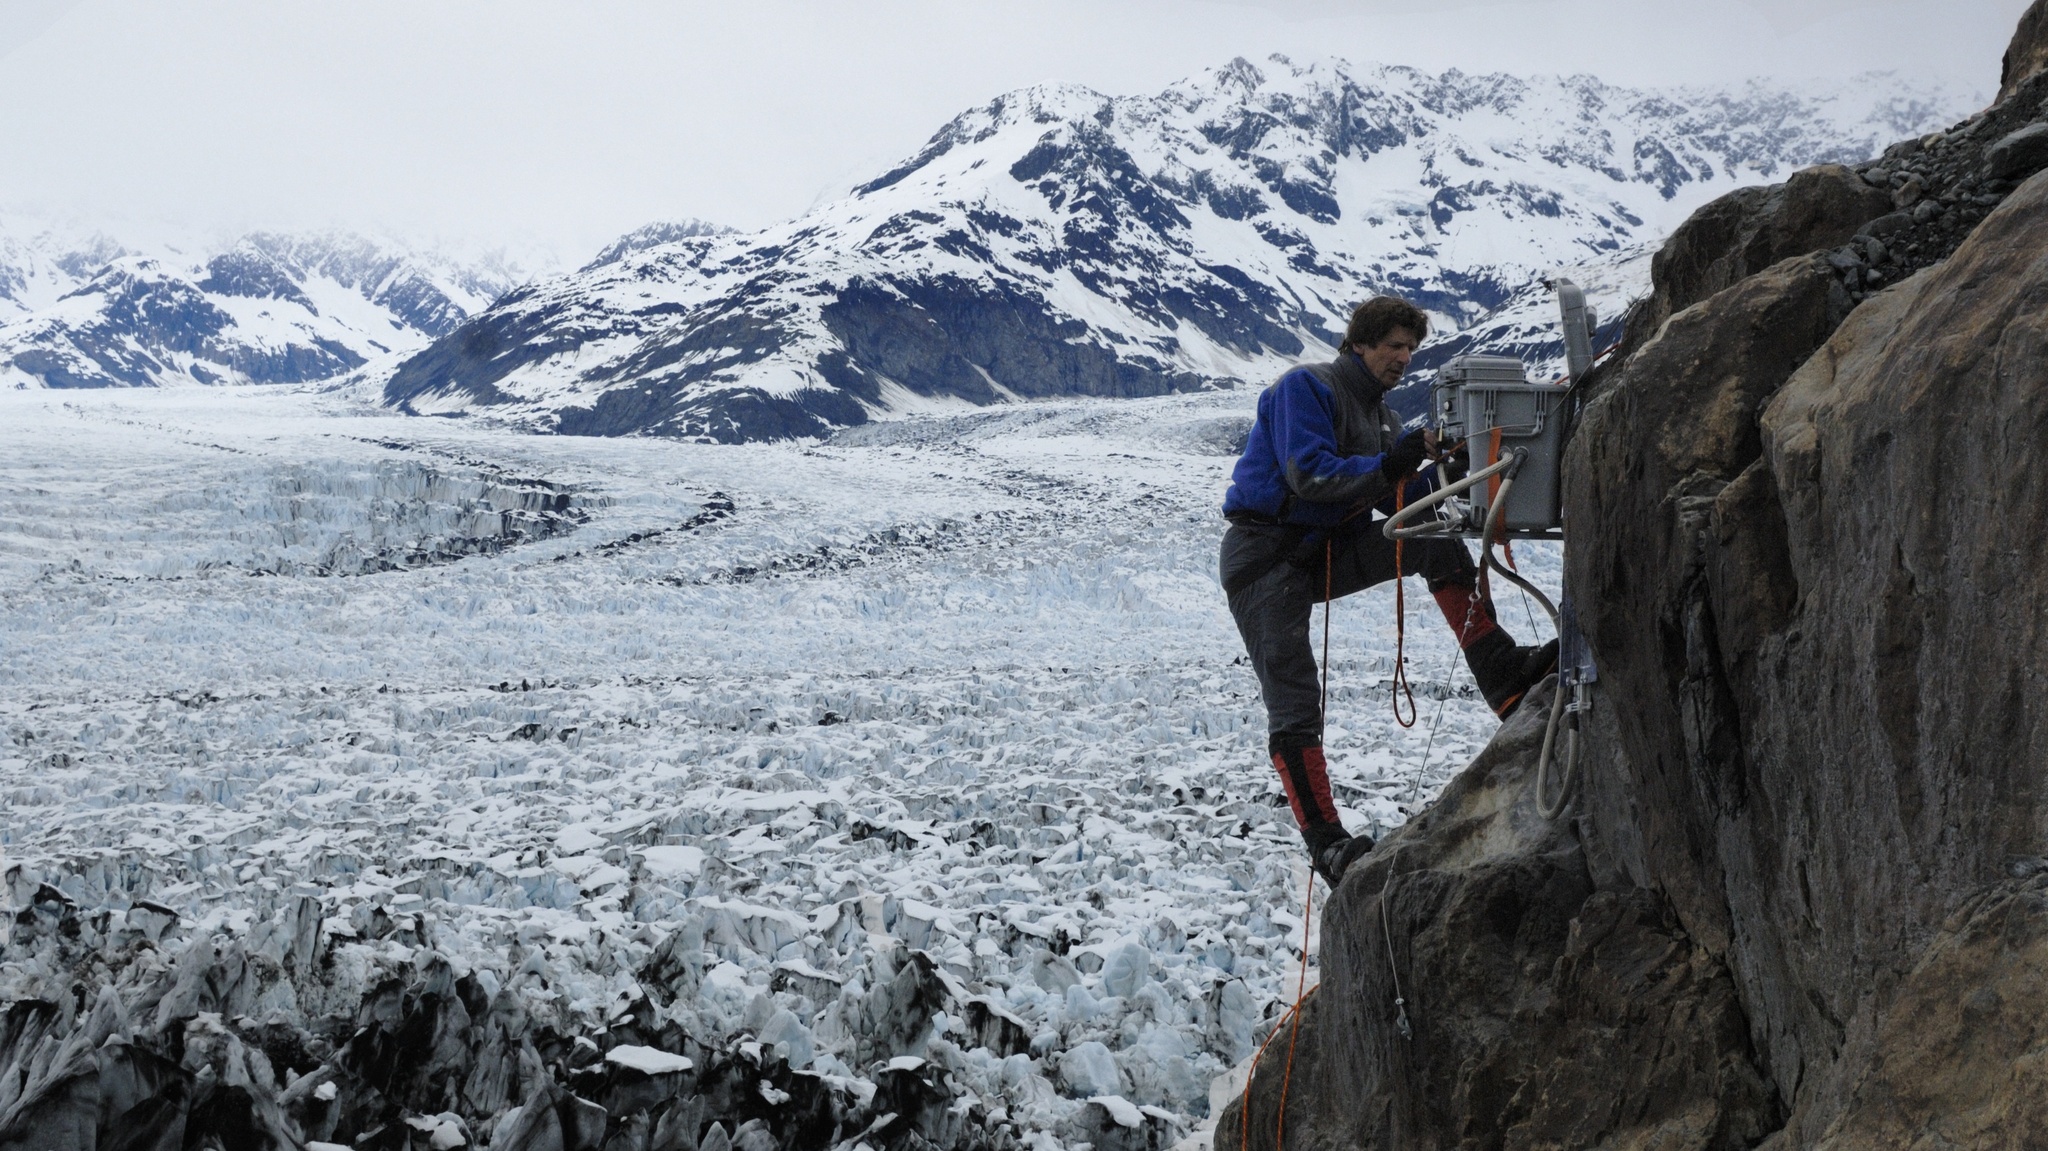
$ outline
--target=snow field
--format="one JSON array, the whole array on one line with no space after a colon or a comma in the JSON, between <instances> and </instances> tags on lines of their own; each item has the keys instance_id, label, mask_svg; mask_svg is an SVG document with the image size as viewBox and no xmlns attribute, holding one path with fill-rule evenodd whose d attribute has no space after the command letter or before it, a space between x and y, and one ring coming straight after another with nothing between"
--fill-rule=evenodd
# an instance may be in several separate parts
<instances>
[{"instance_id":1,"label":"snow field","mask_svg":"<svg viewBox=\"0 0 2048 1151\"><path fill-rule=\"evenodd\" d=\"M673 1021L708 1048L761 1043L796 1067L869 1090L899 1060L920 1058L1040 1147L1067 1140L1090 1103L1111 1122L1191 1129L1211 1110L1210 1081L1248 1056L1295 991L1306 869L1264 750L1263 710L1213 575L1221 493L1252 394L1045 405L873 426L824 444L737 447L526 437L445 421L357 415L307 393L229 390L84 397L0 395L0 760L7 903L17 912L54 884L108 942L146 934L166 952L218 937L285 954L294 922L316 915L337 971L326 1003L279 985L262 1008L302 1027L352 1011L366 989L437 954L495 991L516 988L537 1022L641 1060L648 1027ZM1391 586L1341 601L1334 616L1331 753L1336 790L1355 829L1383 833L1464 764L1493 729L1417 581L1406 640L1421 721L1396 727L1386 701L1395 643ZM71 977L36 939L0 949L0 996L61 996ZM924 962L946 993L928 1031L900 1016L903 973ZM1555 549L1522 548L1522 566L1555 587ZM1504 591L1502 620L1524 636L1523 607Z\"/></svg>"}]
</instances>

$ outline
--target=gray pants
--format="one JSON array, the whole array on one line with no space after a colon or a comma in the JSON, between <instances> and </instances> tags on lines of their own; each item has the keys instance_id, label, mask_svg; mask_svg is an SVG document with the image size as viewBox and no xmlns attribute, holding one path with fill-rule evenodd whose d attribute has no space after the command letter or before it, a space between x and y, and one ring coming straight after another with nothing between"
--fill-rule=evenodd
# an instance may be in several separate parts
<instances>
[{"instance_id":1,"label":"gray pants","mask_svg":"<svg viewBox=\"0 0 2048 1151\"><path fill-rule=\"evenodd\" d=\"M1233 524L1225 534L1220 555L1221 581L1257 677L1275 745L1320 746L1323 723L1318 670L1309 636L1312 606L1325 599L1325 550L1320 540L1305 545L1303 529ZM1395 548L1375 522L1356 521L1331 536L1328 598L1340 598L1394 578ZM1455 539L1408 540L1401 549L1403 575L1423 574L1432 593L1444 587L1471 588L1476 582L1477 569L1465 546Z\"/></svg>"}]
</instances>

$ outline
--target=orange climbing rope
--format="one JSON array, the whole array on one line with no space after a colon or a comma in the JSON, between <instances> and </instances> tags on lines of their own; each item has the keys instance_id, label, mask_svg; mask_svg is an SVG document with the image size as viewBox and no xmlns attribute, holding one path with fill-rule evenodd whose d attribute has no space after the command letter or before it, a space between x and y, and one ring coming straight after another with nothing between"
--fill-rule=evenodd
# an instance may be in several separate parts
<instances>
[{"instance_id":1,"label":"orange climbing rope","mask_svg":"<svg viewBox=\"0 0 2048 1151\"><path fill-rule=\"evenodd\" d=\"M1312 868L1307 887L1303 925L1303 940L1301 965L1289 1044L1276 1120L1275 1151L1284 1149L1284 1129L1285 1111L1301 1015L1301 1009L1306 993L1305 981L1309 957L1309 935L1312 916L1314 876Z\"/></svg>"},{"instance_id":2,"label":"orange climbing rope","mask_svg":"<svg viewBox=\"0 0 2048 1151\"><path fill-rule=\"evenodd\" d=\"M1394 542L1394 565L1395 569L1397 649L1393 674L1391 704L1395 721L1404 728L1413 728L1418 717L1411 684L1408 678L1405 661L1405 573L1403 567L1403 540L1397 536ZM1400 512L1405 502L1406 477L1395 482L1394 501L1396 515ZM1407 698L1408 718L1402 718L1401 700L1404 692Z\"/></svg>"},{"instance_id":3,"label":"orange climbing rope","mask_svg":"<svg viewBox=\"0 0 2048 1151\"><path fill-rule=\"evenodd\" d=\"M1249 1147L1249 1102L1252 1083L1265 1053L1279 1033L1282 1025L1291 1022L1287 1061L1283 1075L1275 1140L1276 1151L1283 1147L1285 1108L1291 1081L1291 1073L1301 1013L1308 990L1305 985L1309 953L1309 934L1312 914L1315 874L1311 869L1305 902L1301 967L1295 1003L1276 1025L1251 1062L1240 1106L1241 1116L1240 1148Z\"/></svg>"},{"instance_id":4,"label":"orange climbing rope","mask_svg":"<svg viewBox=\"0 0 2048 1151\"><path fill-rule=\"evenodd\" d=\"M1405 728L1412 728L1419 717L1405 666L1405 575L1403 571L1403 540L1396 536L1394 562L1396 590L1396 613L1397 647L1393 683L1393 712L1396 723ZM1321 680L1321 710L1326 719L1328 699L1330 620L1333 585L1333 538L1325 537L1325 586ZM1394 511L1397 515L1405 504L1405 489L1408 476L1393 484ZM1370 509L1359 508L1346 515L1340 526ZM1408 718L1402 718L1401 701L1404 693L1407 701ZM1486 575L1482 567L1481 580Z\"/></svg>"},{"instance_id":5,"label":"orange climbing rope","mask_svg":"<svg viewBox=\"0 0 2048 1151\"><path fill-rule=\"evenodd\" d=\"M1492 601L1490 582L1490 569L1486 555L1482 553L1479 566L1477 590L1482 600L1490 605ZM1497 426L1490 430L1486 467L1499 462L1503 429ZM1501 482L1500 475L1495 475L1488 480L1488 509L1490 514L1498 499ZM1486 545L1482 540L1483 553Z\"/></svg>"},{"instance_id":6,"label":"orange climbing rope","mask_svg":"<svg viewBox=\"0 0 2048 1151\"><path fill-rule=\"evenodd\" d=\"M1241 1103L1241 1125L1240 1148L1248 1147L1249 1129L1249 1100L1251 1085L1260 1062L1266 1050L1281 1031L1277 1024L1266 1042L1262 1044L1247 1073L1247 1080ZM1300 1006L1298 1002L1280 1022L1285 1024L1289 1018L1297 1013Z\"/></svg>"}]
</instances>

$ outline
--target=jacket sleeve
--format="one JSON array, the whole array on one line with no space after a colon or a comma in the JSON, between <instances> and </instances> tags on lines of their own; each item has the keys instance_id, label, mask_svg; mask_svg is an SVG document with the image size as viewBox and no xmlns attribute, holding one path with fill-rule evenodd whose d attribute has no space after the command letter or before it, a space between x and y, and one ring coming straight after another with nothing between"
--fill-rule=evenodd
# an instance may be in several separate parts
<instances>
[{"instance_id":1,"label":"jacket sleeve","mask_svg":"<svg viewBox=\"0 0 2048 1151\"><path fill-rule=\"evenodd\" d=\"M1297 498L1311 502L1345 504L1376 503L1391 490L1379 471L1381 456L1347 456L1339 453L1330 406L1332 401L1321 383L1305 370L1289 373L1275 387L1273 442L1287 486Z\"/></svg>"}]
</instances>

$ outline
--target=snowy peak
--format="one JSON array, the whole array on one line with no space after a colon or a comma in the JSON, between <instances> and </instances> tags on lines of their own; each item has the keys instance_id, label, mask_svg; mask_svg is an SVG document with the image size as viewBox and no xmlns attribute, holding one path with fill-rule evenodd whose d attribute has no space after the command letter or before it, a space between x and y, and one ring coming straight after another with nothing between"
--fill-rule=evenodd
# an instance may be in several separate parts
<instances>
[{"instance_id":1,"label":"snowy peak","mask_svg":"<svg viewBox=\"0 0 2048 1151\"><path fill-rule=\"evenodd\" d=\"M524 276L496 260L470 265L345 233L295 235L255 232L198 261L169 247L145 255L98 233L80 240L45 229L26 238L0 233L0 387L139 387L181 383L283 383L326 379L382 357L415 350L454 330Z\"/></svg>"},{"instance_id":2,"label":"snowy peak","mask_svg":"<svg viewBox=\"0 0 2048 1151\"><path fill-rule=\"evenodd\" d=\"M1010 93L956 116L904 163L792 221L745 235L643 229L581 271L515 293L394 371L385 399L408 412L481 413L537 430L592 434L650 433L725 441L812 435L906 413L1060 395L1130 396L1262 382L1292 359L1330 348L1355 302L1378 291L1404 294L1435 315L1440 337L1475 328L1561 268L1627 263L1708 198L1809 164L1865 156L1900 133L1925 131L1968 109L1972 99L1870 75L1822 91L1755 83L1727 91L1618 89L1590 77L1432 76L1412 69L1274 57L1257 65L1240 59L1147 97L1111 97L1077 85L1047 84Z\"/></svg>"},{"instance_id":3,"label":"snowy peak","mask_svg":"<svg viewBox=\"0 0 2048 1151\"><path fill-rule=\"evenodd\" d=\"M196 285L201 291L219 295L253 298L289 299L311 308L311 304L299 289L297 281L303 273L297 275L281 261L251 241L245 240L232 251L215 257L206 264L207 276Z\"/></svg>"},{"instance_id":4,"label":"snowy peak","mask_svg":"<svg viewBox=\"0 0 2048 1151\"><path fill-rule=\"evenodd\" d=\"M635 251L697 237L722 235L736 231L729 227L695 219L676 221L660 221L646 225L622 236L604 249L582 270L586 271L616 262Z\"/></svg>"}]
</instances>

